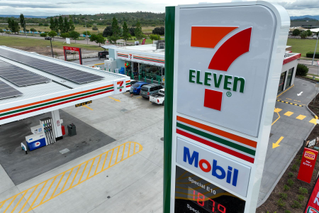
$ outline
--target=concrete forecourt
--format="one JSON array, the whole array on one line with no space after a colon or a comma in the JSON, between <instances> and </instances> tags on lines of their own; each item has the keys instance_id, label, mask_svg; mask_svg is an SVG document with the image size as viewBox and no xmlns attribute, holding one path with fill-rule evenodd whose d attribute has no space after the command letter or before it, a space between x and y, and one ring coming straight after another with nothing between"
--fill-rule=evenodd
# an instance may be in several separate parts
<instances>
[{"instance_id":1,"label":"concrete forecourt","mask_svg":"<svg viewBox=\"0 0 319 213\"><path fill-rule=\"evenodd\" d=\"M126 93L100 99L85 107L76 108L72 107L65 108L61 113L61 117L76 124L78 131L76 136L69 137L65 134L64 139L52 145L41 148L25 155L17 143L12 140L18 131L6 135L7 142L16 143L16 146L2 144L1 155L6 152L12 152L14 159L10 159L10 153L5 160L1 158L0 212L20 212L68 212L162 212L163 152L163 107L152 104L138 96L131 97ZM267 198L285 170L303 143L303 140L314 127L313 116L305 107L314 95L315 91L315 84L300 79L296 79L295 85L285 93L278 97L278 100L287 100L292 98L303 107L277 102L274 117L260 192L258 205L262 204ZM28 163L24 165L26 176L10 178L9 173L14 177L14 171L8 171L4 169L8 160L21 169L20 159L24 159ZM74 159L52 168L45 170L49 163L40 159L47 153L52 156L56 151L56 161L76 155ZM86 150L95 143L101 143L100 147L86 153L77 153L76 146L81 144L84 140L90 144L85 144L80 148ZM280 136L284 137L278 148L272 150L272 143L276 142ZM33 161L43 161L43 163L36 162L35 166L26 160L35 156L39 159ZM70 151L64 154L59 152L67 147ZM32 119L26 121L23 125L32 125ZM1 126L0 131L7 128L9 124ZM38 172L36 177L26 175ZM12 126L21 127L18 121ZM106 135L109 141L102 142ZM296 118L304 115L302 120ZM14 166L10 165L9 169L13 170ZM21 134L15 137L23 138ZM296 95L303 91L301 96ZM90 138L95 141L90 143ZM87 132L82 128L88 128ZM38 171L40 167L44 171ZM89 135L94 133L95 137Z\"/></svg>"}]
</instances>

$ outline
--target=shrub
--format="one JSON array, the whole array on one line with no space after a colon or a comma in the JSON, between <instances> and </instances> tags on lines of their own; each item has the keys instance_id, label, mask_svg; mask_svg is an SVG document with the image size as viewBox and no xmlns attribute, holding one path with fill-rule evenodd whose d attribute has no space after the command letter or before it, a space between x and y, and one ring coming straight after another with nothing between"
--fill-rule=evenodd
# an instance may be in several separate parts
<instances>
[{"instance_id":1,"label":"shrub","mask_svg":"<svg viewBox=\"0 0 319 213\"><path fill-rule=\"evenodd\" d=\"M299 188L299 193L303 195L304 195L308 194L308 190L306 188L300 187Z\"/></svg>"},{"instance_id":2,"label":"shrub","mask_svg":"<svg viewBox=\"0 0 319 213\"><path fill-rule=\"evenodd\" d=\"M298 64L297 69L296 75L302 76L306 76L308 72L308 70L309 70L307 66L302 64ZM296 166L295 170L294 168L293 170L295 171L297 170L297 166L295 165L293 165L293 167Z\"/></svg>"},{"instance_id":3,"label":"shrub","mask_svg":"<svg viewBox=\"0 0 319 213\"><path fill-rule=\"evenodd\" d=\"M287 199L287 194L285 193L281 193L279 194L282 199L285 200Z\"/></svg>"},{"instance_id":4,"label":"shrub","mask_svg":"<svg viewBox=\"0 0 319 213\"><path fill-rule=\"evenodd\" d=\"M287 183L290 187L294 185L294 181L292 179L288 179Z\"/></svg>"},{"instance_id":5,"label":"shrub","mask_svg":"<svg viewBox=\"0 0 319 213\"><path fill-rule=\"evenodd\" d=\"M41 33L40 36L42 37L46 37L47 35L47 33Z\"/></svg>"},{"instance_id":6,"label":"shrub","mask_svg":"<svg viewBox=\"0 0 319 213\"><path fill-rule=\"evenodd\" d=\"M291 188L289 186L285 184L284 187L284 191L287 191Z\"/></svg>"},{"instance_id":7,"label":"shrub","mask_svg":"<svg viewBox=\"0 0 319 213\"><path fill-rule=\"evenodd\" d=\"M302 195L298 195L298 199L301 203L303 201L305 197Z\"/></svg>"},{"instance_id":8,"label":"shrub","mask_svg":"<svg viewBox=\"0 0 319 213\"><path fill-rule=\"evenodd\" d=\"M285 212L283 213L291 213L291 211L289 210L285 210Z\"/></svg>"},{"instance_id":9,"label":"shrub","mask_svg":"<svg viewBox=\"0 0 319 213\"><path fill-rule=\"evenodd\" d=\"M297 36L300 35L300 30L298 29L293 30L293 34L292 32L293 36Z\"/></svg>"},{"instance_id":10,"label":"shrub","mask_svg":"<svg viewBox=\"0 0 319 213\"><path fill-rule=\"evenodd\" d=\"M293 201L293 205L292 203L291 206L293 208L300 208L303 206L297 201Z\"/></svg>"},{"instance_id":11,"label":"shrub","mask_svg":"<svg viewBox=\"0 0 319 213\"><path fill-rule=\"evenodd\" d=\"M291 178L295 175L291 172L289 172L288 175L289 178Z\"/></svg>"},{"instance_id":12,"label":"shrub","mask_svg":"<svg viewBox=\"0 0 319 213\"><path fill-rule=\"evenodd\" d=\"M301 39L305 39L308 35L309 34L305 31L303 31L300 35Z\"/></svg>"},{"instance_id":13,"label":"shrub","mask_svg":"<svg viewBox=\"0 0 319 213\"><path fill-rule=\"evenodd\" d=\"M314 58L313 57L314 52L307 52L306 55L306 57L310 58ZM315 54L315 58L319 58L319 52L316 52Z\"/></svg>"},{"instance_id":14,"label":"shrub","mask_svg":"<svg viewBox=\"0 0 319 213\"><path fill-rule=\"evenodd\" d=\"M286 203L280 198L277 202L278 206L282 208L286 206Z\"/></svg>"},{"instance_id":15,"label":"shrub","mask_svg":"<svg viewBox=\"0 0 319 213\"><path fill-rule=\"evenodd\" d=\"M97 26L93 26L92 29L93 30L98 30Z\"/></svg>"}]
</instances>

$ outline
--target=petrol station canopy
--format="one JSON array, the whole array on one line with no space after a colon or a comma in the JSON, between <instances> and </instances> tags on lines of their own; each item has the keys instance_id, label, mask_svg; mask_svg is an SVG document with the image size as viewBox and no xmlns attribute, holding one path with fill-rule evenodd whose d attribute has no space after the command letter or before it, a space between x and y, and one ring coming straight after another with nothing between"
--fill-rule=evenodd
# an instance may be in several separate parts
<instances>
[{"instance_id":1,"label":"petrol station canopy","mask_svg":"<svg viewBox=\"0 0 319 213\"><path fill-rule=\"evenodd\" d=\"M36 53L27 52L4 46L0 46L0 125L30 117L88 101L124 92L129 85L130 80L128 76L94 69L80 65L40 55Z\"/></svg>"}]
</instances>

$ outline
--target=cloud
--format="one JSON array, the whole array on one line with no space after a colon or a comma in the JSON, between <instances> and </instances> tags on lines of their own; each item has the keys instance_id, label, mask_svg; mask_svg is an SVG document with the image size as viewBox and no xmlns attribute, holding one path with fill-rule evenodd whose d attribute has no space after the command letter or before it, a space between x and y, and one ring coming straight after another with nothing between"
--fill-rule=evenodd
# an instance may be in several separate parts
<instances>
[{"instance_id":1,"label":"cloud","mask_svg":"<svg viewBox=\"0 0 319 213\"><path fill-rule=\"evenodd\" d=\"M1 1L0 4L0 10L3 7L20 8L60 8L62 7L54 4L39 2L35 2L31 3L16 1Z\"/></svg>"},{"instance_id":2,"label":"cloud","mask_svg":"<svg viewBox=\"0 0 319 213\"><path fill-rule=\"evenodd\" d=\"M319 5L318 0L314 1L315 0L304 0L300 1L296 1L290 2L292 1L286 2L277 2L281 5L286 9L289 10L298 10L311 9L315 9L313 8L319 9Z\"/></svg>"}]
</instances>

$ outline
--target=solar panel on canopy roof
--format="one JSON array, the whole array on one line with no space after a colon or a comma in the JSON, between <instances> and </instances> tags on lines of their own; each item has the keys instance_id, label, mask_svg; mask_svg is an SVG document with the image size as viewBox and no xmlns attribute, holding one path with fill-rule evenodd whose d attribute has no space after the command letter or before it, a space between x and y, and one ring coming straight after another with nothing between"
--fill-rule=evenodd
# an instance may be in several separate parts
<instances>
[{"instance_id":1,"label":"solar panel on canopy roof","mask_svg":"<svg viewBox=\"0 0 319 213\"><path fill-rule=\"evenodd\" d=\"M0 56L16 61L37 69L41 70L45 72L78 84L83 84L98 81L104 78L104 77L90 73L89 73L82 71L66 66L55 63L48 61L36 58L19 53L8 50L3 50L0 52Z\"/></svg>"},{"instance_id":2,"label":"solar panel on canopy roof","mask_svg":"<svg viewBox=\"0 0 319 213\"><path fill-rule=\"evenodd\" d=\"M47 83L51 81L50 79L37 74L12 64L6 62L0 59L0 77L14 84L19 87L28 86L38 84Z\"/></svg>"},{"instance_id":3,"label":"solar panel on canopy roof","mask_svg":"<svg viewBox=\"0 0 319 213\"><path fill-rule=\"evenodd\" d=\"M9 85L4 82L0 80L0 100L3 99L4 99L20 96L22 95L22 93Z\"/></svg>"}]
</instances>

